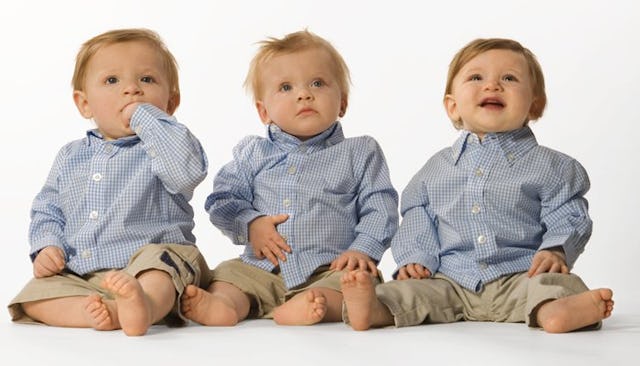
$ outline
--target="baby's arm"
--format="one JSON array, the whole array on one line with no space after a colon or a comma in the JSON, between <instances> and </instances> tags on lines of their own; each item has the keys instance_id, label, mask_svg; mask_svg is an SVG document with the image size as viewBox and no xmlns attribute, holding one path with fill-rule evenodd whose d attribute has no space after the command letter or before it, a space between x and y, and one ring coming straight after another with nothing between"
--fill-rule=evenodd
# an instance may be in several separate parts
<instances>
[{"instance_id":1,"label":"baby's arm","mask_svg":"<svg viewBox=\"0 0 640 366\"><path fill-rule=\"evenodd\" d=\"M432 176L427 163L412 179L403 191L401 211L403 219L399 229L392 241L391 248L394 259L398 265L395 278L399 279L420 278L426 278L437 272L440 266L440 247L437 229L435 223L435 215L430 208L430 201L424 182Z\"/></svg>"},{"instance_id":2,"label":"baby's arm","mask_svg":"<svg viewBox=\"0 0 640 366\"><path fill-rule=\"evenodd\" d=\"M257 258L262 259L266 258L275 265L278 265L278 259L286 262L286 257L283 252L291 253L291 248L277 231L276 226L288 220L288 215L284 214L270 216L260 216L249 223L249 241L252 246L254 254Z\"/></svg>"},{"instance_id":3,"label":"baby's arm","mask_svg":"<svg viewBox=\"0 0 640 366\"><path fill-rule=\"evenodd\" d=\"M238 143L233 150L233 160L223 166L217 173L213 182L213 191L207 198L205 204L205 210L209 213L210 221L237 245L254 244L253 249L257 256L262 253L260 258L266 258L261 246L266 235L271 238L276 226L280 223L286 221L286 215L284 219L272 221L269 227L261 229L262 225L258 225L254 228L257 232L252 235L249 231L250 224L255 222L258 218L266 216L266 213L256 210L253 205L254 197L254 181L257 168L253 167L255 145L260 143L260 138L253 136L248 136ZM277 218L281 215L267 217ZM262 220L256 223L261 224ZM251 241L247 239L251 236Z\"/></svg>"},{"instance_id":4,"label":"baby's arm","mask_svg":"<svg viewBox=\"0 0 640 366\"><path fill-rule=\"evenodd\" d=\"M61 272L65 267L65 256L63 250L55 246L48 246L39 251L33 263L33 273L35 278L41 278L55 275Z\"/></svg>"},{"instance_id":5,"label":"baby's arm","mask_svg":"<svg viewBox=\"0 0 640 366\"><path fill-rule=\"evenodd\" d=\"M561 247L559 247L546 250L541 250L536 253L533 258L532 263L528 272L528 276L531 277L541 273L569 273L569 269L566 263L564 253Z\"/></svg>"},{"instance_id":6,"label":"baby's arm","mask_svg":"<svg viewBox=\"0 0 640 366\"><path fill-rule=\"evenodd\" d=\"M357 158L354 162L354 179L359 183L356 195L356 201L358 219L355 228L355 239L349 246L348 251L344 253L334 261L337 267L347 265L351 262L365 260L366 266L359 266L363 269L371 269L371 263L377 263L389 247L392 238L398 228L398 195L391 182L388 167L383 153L379 145L372 137L361 137L362 145L357 146L356 154Z\"/></svg>"},{"instance_id":7,"label":"baby's arm","mask_svg":"<svg viewBox=\"0 0 640 366\"><path fill-rule=\"evenodd\" d=\"M558 163L552 164L553 176L557 178L540 192L542 209L540 214L541 222L546 228L543 239L538 251L561 247L564 261L568 268L572 267L578 257L583 251L592 231L592 222L588 214L588 203L584 197L590 186L588 175L582 166L576 160L566 157Z\"/></svg>"},{"instance_id":8,"label":"baby's arm","mask_svg":"<svg viewBox=\"0 0 640 366\"><path fill-rule=\"evenodd\" d=\"M348 250L343 253L331 263L330 269L340 271L344 269L350 270L361 269L361 270L368 271L373 274L377 274L377 267L375 262L367 255L363 253L353 250Z\"/></svg>"},{"instance_id":9,"label":"baby's arm","mask_svg":"<svg viewBox=\"0 0 640 366\"><path fill-rule=\"evenodd\" d=\"M62 207L60 192L65 188L60 185L59 173L64 167L69 151L73 150L73 143L63 147L57 155L44 186L36 196L31 207L31 221L29 229L29 239L31 247L30 254L33 266L33 273L36 278L47 277L61 272L66 264L64 248L65 238L64 233L66 222Z\"/></svg>"},{"instance_id":10,"label":"baby's arm","mask_svg":"<svg viewBox=\"0 0 640 366\"><path fill-rule=\"evenodd\" d=\"M151 168L171 194L181 194L190 199L197 185L203 181L207 173L208 163L204 150L199 142L184 125L180 124L173 116L169 116L161 110L150 104L138 104L135 108L130 120L130 126L133 131L143 142L142 146L151 160Z\"/></svg>"}]
</instances>

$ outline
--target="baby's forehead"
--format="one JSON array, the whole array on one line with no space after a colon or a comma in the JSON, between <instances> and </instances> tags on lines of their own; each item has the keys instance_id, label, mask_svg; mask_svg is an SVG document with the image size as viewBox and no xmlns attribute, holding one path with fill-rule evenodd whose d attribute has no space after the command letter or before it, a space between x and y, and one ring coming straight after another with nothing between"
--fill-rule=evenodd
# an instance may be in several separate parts
<instances>
[{"instance_id":1,"label":"baby's forehead","mask_svg":"<svg viewBox=\"0 0 640 366\"><path fill-rule=\"evenodd\" d=\"M458 73L480 71L497 69L516 72L527 72L529 68L527 60L521 53L506 49L491 49L479 53L470 58L459 67Z\"/></svg>"}]
</instances>

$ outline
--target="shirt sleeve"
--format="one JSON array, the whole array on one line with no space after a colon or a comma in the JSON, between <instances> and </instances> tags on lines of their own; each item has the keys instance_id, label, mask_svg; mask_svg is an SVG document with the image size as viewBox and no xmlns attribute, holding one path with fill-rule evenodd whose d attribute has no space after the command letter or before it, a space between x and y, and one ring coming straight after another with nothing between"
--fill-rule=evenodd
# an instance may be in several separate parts
<instances>
[{"instance_id":1,"label":"shirt sleeve","mask_svg":"<svg viewBox=\"0 0 640 366\"><path fill-rule=\"evenodd\" d=\"M256 218L263 215L253 208L253 186L254 174L250 164L251 160L251 151L256 137L246 137L233 150L233 160L221 168L214 179L213 191L207 198L205 204L205 210L209 213L210 221L237 245L243 245L248 243L248 224Z\"/></svg>"},{"instance_id":2,"label":"shirt sleeve","mask_svg":"<svg viewBox=\"0 0 640 366\"><path fill-rule=\"evenodd\" d=\"M592 233L592 222L588 214L588 203L584 196L590 187L589 178L584 168L575 159L565 159L562 164L558 164L557 170L553 175L558 178L547 191L543 192L541 215L541 222L546 228L540 250L561 246L565 252L567 265L571 268L584 249Z\"/></svg>"},{"instance_id":3,"label":"shirt sleeve","mask_svg":"<svg viewBox=\"0 0 640 366\"><path fill-rule=\"evenodd\" d=\"M168 115L161 110L150 104L141 104L131 117L131 127L143 144L143 148L152 161L152 170L162 182L169 193L174 194L182 194L186 199L190 200L197 185L203 181L207 174L208 164L205 152L200 143L185 126L177 122L176 118Z\"/></svg>"},{"instance_id":4,"label":"shirt sleeve","mask_svg":"<svg viewBox=\"0 0 640 366\"><path fill-rule=\"evenodd\" d=\"M392 238L398 228L398 195L391 182L389 172L383 152L377 142L372 138L368 137L366 141L366 158L362 160L360 183L358 191L357 205L359 214L359 221L355 228L356 238L348 249L362 252L374 259L379 261L384 253L389 247Z\"/></svg>"},{"instance_id":5,"label":"shirt sleeve","mask_svg":"<svg viewBox=\"0 0 640 366\"><path fill-rule=\"evenodd\" d=\"M395 278L399 269L407 264L416 263L428 268L431 273L435 274L438 270L440 265L439 254L440 248L434 216L430 209L428 195L423 183L424 167L410 182L403 192L401 209L402 223L391 244L391 250L398 267L393 275Z\"/></svg>"},{"instance_id":6,"label":"shirt sleeve","mask_svg":"<svg viewBox=\"0 0 640 366\"><path fill-rule=\"evenodd\" d=\"M64 230L66 222L61 206L61 201L59 182L59 174L66 158L69 146L65 146L57 155L44 186L34 199L30 213L31 221L29 229L30 255L33 260L39 251L48 246L54 246L58 247L64 251Z\"/></svg>"}]
</instances>

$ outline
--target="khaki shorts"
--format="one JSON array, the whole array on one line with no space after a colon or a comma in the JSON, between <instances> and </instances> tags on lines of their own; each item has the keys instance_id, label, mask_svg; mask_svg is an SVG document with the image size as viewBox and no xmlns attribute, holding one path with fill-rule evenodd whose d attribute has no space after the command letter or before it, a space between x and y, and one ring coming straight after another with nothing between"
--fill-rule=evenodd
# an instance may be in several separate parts
<instances>
[{"instance_id":1,"label":"khaki shorts","mask_svg":"<svg viewBox=\"0 0 640 366\"><path fill-rule=\"evenodd\" d=\"M464 320L506 322L525 322L531 327L537 327L536 318L538 307L548 301L588 291L587 287L578 276L571 274L545 273L529 278L525 272L504 276L485 285L481 292L477 293L464 288L451 279L437 272L432 278L417 280L412 279L392 281L376 286L376 294L379 300L388 307L394 317L395 325L401 327L429 323L446 323Z\"/></svg>"},{"instance_id":2,"label":"khaki shorts","mask_svg":"<svg viewBox=\"0 0 640 366\"><path fill-rule=\"evenodd\" d=\"M239 259L233 259L220 263L212 272L213 281L220 281L229 283L237 287L249 297L251 306L247 319L258 318L273 319L273 310L297 294L311 288L328 288L341 293L341 283L342 271L330 270L328 265L319 267L309 278L305 283L293 289L286 289L281 273L275 274L243 262Z\"/></svg>"},{"instance_id":3,"label":"khaki shorts","mask_svg":"<svg viewBox=\"0 0 640 366\"><path fill-rule=\"evenodd\" d=\"M187 285L192 284L202 287L206 287L210 281L210 273L207 263L195 245L168 244L148 244L136 251L129 261L128 265L122 270L135 277L147 270L158 270L163 271L170 275L177 293L176 301L172 310L161 322L173 326L184 325L186 320L179 309L180 303L179 299ZM9 312L14 322L42 324L24 313L22 305L24 303L63 297L86 296L97 293L107 299L114 299L113 295L103 289L100 285L104 277L110 270L104 270L86 274L81 276L70 272L63 272L54 276L42 278L35 278L29 281L18 295L11 302L8 306Z\"/></svg>"}]
</instances>

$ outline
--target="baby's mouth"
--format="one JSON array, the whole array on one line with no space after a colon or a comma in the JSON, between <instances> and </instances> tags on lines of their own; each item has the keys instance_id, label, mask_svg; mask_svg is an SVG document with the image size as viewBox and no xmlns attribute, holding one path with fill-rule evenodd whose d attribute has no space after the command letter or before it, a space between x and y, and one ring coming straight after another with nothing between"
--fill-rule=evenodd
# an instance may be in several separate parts
<instances>
[{"instance_id":1,"label":"baby's mouth","mask_svg":"<svg viewBox=\"0 0 640 366\"><path fill-rule=\"evenodd\" d=\"M504 107L504 103L499 99L495 98L487 98L483 100L482 100L480 104L481 107L499 108L503 108Z\"/></svg>"}]
</instances>

